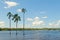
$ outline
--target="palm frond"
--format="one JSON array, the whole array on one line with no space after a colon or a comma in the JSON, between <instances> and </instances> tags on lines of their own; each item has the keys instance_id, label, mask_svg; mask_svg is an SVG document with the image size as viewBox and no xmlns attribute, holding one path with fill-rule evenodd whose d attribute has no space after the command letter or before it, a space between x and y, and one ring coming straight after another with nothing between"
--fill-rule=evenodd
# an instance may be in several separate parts
<instances>
[{"instance_id":1,"label":"palm frond","mask_svg":"<svg viewBox=\"0 0 60 40\"><path fill-rule=\"evenodd\" d=\"M27 9L23 8L21 9L24 14L26 11L26 10Z\"/></svg>"},{"instance_id":2,"label":"palm frond","mask_svg":"<svg viewBox=\"0 0 60 40\"><path fill-rule=\"evenodd\" d=\"M7 15L9 19L14 15L10 14L12 13L10 12L9 11Z\"/></svg>"},{"instance_id":3,"label":"palm frond","mask_svg":"<svg viewBox=\"0 0 60 40\"><path fill-rule=\"evenodd\" d=\"M17 15L19 14L15 14L12 19L13 20L15 21L13 22L17 22L21 20L20 16Z\"/></svg>"},{"instance_id":4,"label":"palm frond","mask_svg":"<svg viewBox=\"0 0 60 40\"><path fill-rule=\"evenodd\" d=\"M11 14L11 12L8 12L7 16Z\"/></svg>"}]
</instances>

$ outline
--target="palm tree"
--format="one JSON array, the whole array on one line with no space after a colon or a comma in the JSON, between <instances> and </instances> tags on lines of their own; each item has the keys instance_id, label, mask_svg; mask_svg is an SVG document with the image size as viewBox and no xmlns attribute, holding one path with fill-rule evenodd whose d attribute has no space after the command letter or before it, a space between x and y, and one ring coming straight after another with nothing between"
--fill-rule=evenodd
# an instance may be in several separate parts
<instances>
[{"instance_id":1,"label":"palm tree","mask_svg":"<svg viewBox=\"0 0 60 40\"><path fill-rule=\"evenodd\" d=\"M20 22L21 20L20 16L17 15L19 14L15 14L12 19L12 21L13 19L15 23L16 21L16 30L17 28L18 24L17 26L19 20ZM17 29L16 31L16 36L17 34Z\"/></svg>"},{"instance_id":2,"label":"palm tree","mask_svg":"<svg viewBox=\"0 0 60 40\"><path fill-rule=\"evenodd\" d=\"M24 32L25 22L25 15L26 9L24 8L22 8L21 11L23 14L23 34L24 36Z\"/></svg>"},{"instance_id":3,"label":"palm tree","mask_svg":"<svg viewBox=\"0 0 60 40\"><path fill-rule=\"evenodd\" d=\"M8 12L7 17L8 15L9 22L10 32L10 36L11 34L11 19L12 15L11 12Z\"/></svg>"}]
</instances>

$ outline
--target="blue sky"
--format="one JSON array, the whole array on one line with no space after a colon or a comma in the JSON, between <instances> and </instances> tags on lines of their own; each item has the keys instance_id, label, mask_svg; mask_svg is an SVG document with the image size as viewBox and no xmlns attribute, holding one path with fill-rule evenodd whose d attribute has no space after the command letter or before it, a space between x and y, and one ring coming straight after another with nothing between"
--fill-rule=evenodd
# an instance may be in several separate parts
<instances>
[{"instance_id":1,"label":"blue sky","mask_svg":"<svg viewBox=\"0 0 60 40\"><path fill-rule=\"evenodd\" d=\"M0 0L0 27L9 27L9 21L7 15L8 12L12 12L10 13L14 14L18 13L19 15L20 17L21 15L21 20L23 20L22 15L23 17L22 11L21 13L21 8L26 8L27 12L25 14L25 27L29 28L33 28L31 27L36 28L48 28L46 27L51 28L60 28L60 0ZM18 27L22 27L23 22L22 24L23 21L20 21L18 24ZM15 24L12 20L12 27L15 27Z\"/></svg>"}]
</instances>

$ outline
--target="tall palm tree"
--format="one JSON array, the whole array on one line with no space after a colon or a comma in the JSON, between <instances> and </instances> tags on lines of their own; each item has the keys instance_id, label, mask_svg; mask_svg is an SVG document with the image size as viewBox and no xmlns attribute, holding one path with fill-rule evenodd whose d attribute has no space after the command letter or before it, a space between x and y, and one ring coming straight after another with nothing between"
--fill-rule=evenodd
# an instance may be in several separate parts
<instances>
[{"instance_id":1,"label":"tall palm tree","mask_svg":"<svg viewBox=\"0 0 60 40\"><path fill-rule=\"evenodd\" d=\"M12 15L11 12L8 12L7 17L8 15L9 22L10 32L10 36L11 34L11 19Z\"/></svg>"},{"instance_id":2,"label":"tall palm tree","mask_svg":"<svg viewBox=\"0 0 60 40\"><path fill-rule=\"evenodd\" d=\"M16 21L16 36L17 34L17 28L18 24L17 26L19 20L20 22L21 20L20 16L17 15L19 14L15 14L12 19L12 21L13 19L15 23Z\"/></svg>"},{"instance_id":3,"label":"tall palm tree","mask_svg":"<svg viewBox=\"0 0 60 40\"><path fill-rule=\"evenodd\" d=\"M26 9L24 8L22 8L21 11L23 14L23 34L24 36L24 32L25 22L25 15Z\"/></svg>"}]
</instances>

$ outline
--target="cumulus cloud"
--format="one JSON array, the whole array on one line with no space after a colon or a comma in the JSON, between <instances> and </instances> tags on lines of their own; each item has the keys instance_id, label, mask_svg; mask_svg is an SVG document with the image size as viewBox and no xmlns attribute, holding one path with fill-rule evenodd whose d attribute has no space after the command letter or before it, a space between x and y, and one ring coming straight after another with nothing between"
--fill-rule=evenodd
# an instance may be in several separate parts
<instances>
[{"instance_id":1,"label":"cumulus cloud","mask_svg":"<svg viewBox=\"0 0 60 40\"><path fill-rule=\"evenodd\" d=\"M36 16L34 19L35 21L39 21L40 19L40 18Z\"/></svg>"},{"instance_id":2,"label":"cumulus cloud","mask_svg":"<svg viewBox=\"0 0 60 40\"><path fill-rule=\"evenodd\" d=\"M58 20L46 23L45 21L40 19L41 18L37 16L33 18L28 18L26 19L31 22L29 23L30 25L31 26L38 28L60 28L60 20ZM47 16L43 17L46 18L46 17Z\"/></svg>"},{"instance_id":3,"label":"cumulus cloud","mask_svg":"<svg viewBox=\"0 0 60 40\"><path fill-rule=\"evenodd\" d=\"M44 16L41 18L48 18L48 16Z\"/></svg>"},{"instance_id":4,"label":"cumulus cloud","mask_svg":"<svg viewBox=\"0 0 60 40\"><path fill-rule=\"evenodd\" d=\"M40 18L39 17L35 17L33 22L32 23L33 26L44 25L44 21L40 20Z\"/></svg>"},{"instance_id":5,"label":"cumulus cloud","mask_svg":"<svg viewBox=\"0 0 60 40\"><path fill-rule=\"evenodd\" d=\"M44 25L44 21L33 21L32 24L33 26Z\"/></svg>"},{"instance_id":6,"label":"cumulus cloud","mask_svg":"<svg viewBox=\"0 0 60 40\"><path fill-rule=\"evenodd\" d=\"M27 18L27 21L33 21L33 19L31 18Z\"/></svg>"},{"instance_id":7,"label":"cumulus cloud","mask_svg":"<svg viewBox=\"0 0 60 40\"><path fill-rule=\"evenodd\" d=\"M1 27L5 26L5 22L1 21L0 22L0 27Z\"/></svg>"},{"instance_id":8,"label":"cumulus cloud","mask_svg":"<svg viewBox=\"0 0 60 40\"><path fill-rule=\"evenodd\" d=\"M49 23L50 26L54 25L52 24L54 23Z\"/></svg>"},{"instance_id":9,"label":"cumulus cloud","mask_svg":"<svg viewBox=\"0 0 60 40\"><path fill-rule=\"evenodd\" d=\"M60 24L60 20L58 20L57 22L58 26Z\"/></svg>"},{"instance_id":10,"label":"cumulus cloud","mask_svg":"<svg viewBox=\"0 0 60 40\"><path fill-rule=\"evenodd\" d=\"M27 18L27 21L31 21L33 27L34 26L38 26L45 25L45 22L43 20L39 20L41 19L37 16L34 18Z\"/></svg>"},{"instance_id":11,"label":"cumulus cloud","mask_svg":"<svg viewBox=\"0 0 60 40\"><path fill-rule=\"evenodd\" d=\"M21 9L17 9L17 12L22 12L22 10Z\"/></svg>"},{"instance_id":12,"label":"cumulus cloud","mask_svg":"<svg viewBox=\"0 0 60 40\"><path fill-rule=\"evenodd\" d=\"M51 26L55 28L58 28L60 25L60 20L56 21L54 23L54 21L50 23L49 22L49 26Z\"/></svg>"},{"instance_id":13,"label":"cumulus cloud","mask_svg":"<svg viewBox=\"0 0 60 40\"><path fill-rule=\"evenodd\" d=\"M5 1L5 5L6 4L8 5L5 7L3 8L8 8L13 7L18 5L18 3L9 1Z\"/></svg>"}]
</instances>

